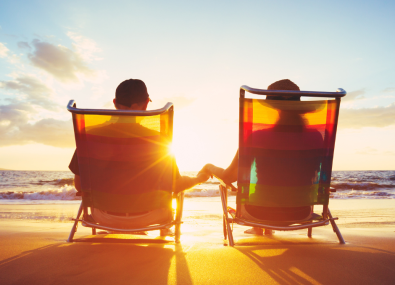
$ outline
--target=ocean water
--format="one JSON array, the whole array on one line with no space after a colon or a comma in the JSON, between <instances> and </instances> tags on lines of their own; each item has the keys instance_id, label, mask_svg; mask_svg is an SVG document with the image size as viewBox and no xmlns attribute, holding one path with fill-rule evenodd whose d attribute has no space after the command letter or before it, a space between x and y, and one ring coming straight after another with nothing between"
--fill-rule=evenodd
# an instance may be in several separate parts
<instances>
[{"instance_id":1,"label":"ocean water","mask_svg":"<svg viewBox=\"0 0 395 285\"><path fill-rule=\"evenodd\" d=\"M73 174L69 171L0 171L0 204L61 204L78 203L81 198L75 195L76 191L73 185ZM395 171L334 171L332 174L332 181L331 186L336 188L337 192L332 194L332 199L358 199L362 198L375 199L395 199ZM191 189L186 191L186 197L219 197L219 192L218 187L219 181L214 178ZM181 172L182 175L194 176L198 172Z\"/></svg>"}]
</instances>

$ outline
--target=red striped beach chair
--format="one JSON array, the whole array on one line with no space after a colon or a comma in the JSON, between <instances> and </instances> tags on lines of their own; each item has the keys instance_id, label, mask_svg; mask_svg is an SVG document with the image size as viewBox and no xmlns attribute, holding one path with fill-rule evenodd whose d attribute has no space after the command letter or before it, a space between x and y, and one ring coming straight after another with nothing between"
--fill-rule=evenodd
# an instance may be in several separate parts
<instances>
[{"instance_id":1,"label":"red striped beach chair","mask_svg":"<svg viewBox=\"0 0 395 285\"><path fill-rule=\"evenodd\" d=\"M312 228L331 224L341 244L345 243L343 238L335 222L338 218L333 218L328 207L330 192L335 190L330 187L333 157L340 102L340 98L347 94L343 89L339 89L335 92L323 92L268 90L255 89L243 85L240 90L239 139L239 156L236 204L236 210L227 207L227 185L221 182L220 189L222 203L224 214L224 235L225 239L229 238L229 243L232 247L234 243L230 222L241 225L282 231L308 229L308 236L312 237ZM299 95L303 97L318 97L333 98L328 100L302 101L270 100L270 97L278 95ZM245 91L254 94L267 95L266 100L245 98ZM322 215L315 214L312 210L315 205L322 205Z\"/></svg>"},{"instance_id":2,"label":"red striped beach chair","mask_svg":"<svg viewBox=\"0 0 395 285\"><path fill-rule=\"evenodd\" d=\"M76 195L82 195L82 202L67 242L72 242L79 222L84 226L92 228L92 234L96 235L96 229L108 230L122 233L166 229L175 225L175 241L179 242L184 193L180 192L176 195L177 209L174 216L172 205L172 197L175 185L175 160L169 153L169 147L172 140L173 116L173 103L168 103L162 109L146 111L77 109L76 105L72 99L66 107L72 114L77 150L78 161L82 191ZM103 221L98 222L93 218L95 211L122 217L137 217L132 227L114 226ZM139 224L138 218L152 212L159 213L150 224Z\"/></svg>"}]
</instances>

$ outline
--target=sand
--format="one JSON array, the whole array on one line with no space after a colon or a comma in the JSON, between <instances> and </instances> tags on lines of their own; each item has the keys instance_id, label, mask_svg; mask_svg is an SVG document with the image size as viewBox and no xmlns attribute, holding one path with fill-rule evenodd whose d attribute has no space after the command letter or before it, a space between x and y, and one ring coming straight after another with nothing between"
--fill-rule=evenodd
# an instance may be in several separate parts
<instances>
[{"instance_id":1,"label":"sand","mask_svg":"<svg viewBox=\"0 0 395 285\"><path fill-rule=\"evenodd\" d=\"M151 231L148 236L114 235L103 234L91 236L90 229L79 226L75 243L66 242L72 224L67 218L77 212L78 204L62 205L0 205L0 284L197 284L395 284L395 200L332 200L330 206L333 215L339 217L338 225L346 241L346 245L340 245L330 226L313 229L313 238L307 238L307 230L288 232L277 232L272 236L260 237L242 234L247 227L235 226L234 231L236 245L233 249L224 243L222 233L221 208L218 198L194 198L185 200L184 222L182 229L181 244L175 244L171 238L159 238L159 231Z\"/></svg>"}]
</instances>

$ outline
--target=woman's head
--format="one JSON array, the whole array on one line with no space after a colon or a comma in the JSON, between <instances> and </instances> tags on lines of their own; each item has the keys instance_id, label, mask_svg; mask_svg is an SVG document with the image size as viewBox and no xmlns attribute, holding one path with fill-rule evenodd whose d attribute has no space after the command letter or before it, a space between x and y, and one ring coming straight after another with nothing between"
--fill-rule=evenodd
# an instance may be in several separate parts
<instances>
[{"instance_id":1,"label":"woman's head","mask_svg":"<svg viewBox=\"0 0 395 285\"><path fill-rule=\"evenodd\" d=\"M300 91L300 88L295 83L288 79L284 79L275 82L269 85L267 89L270 90L285 90ZM276 95L272 96L268 96L267 99L272 100L283 100L300 101L300 96L296 95Z\"/></svg>"}]
</instances>

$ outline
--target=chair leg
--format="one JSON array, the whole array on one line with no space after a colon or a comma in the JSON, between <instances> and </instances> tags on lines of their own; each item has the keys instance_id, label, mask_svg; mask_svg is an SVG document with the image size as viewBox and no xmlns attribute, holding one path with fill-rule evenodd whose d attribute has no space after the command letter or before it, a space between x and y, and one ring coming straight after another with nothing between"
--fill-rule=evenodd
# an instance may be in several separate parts
<instances>
[{"instance_id":1,"label":"chair leg","mask_svg":"<svg viewBox=\"0 0 395 285\"><path fill-rule=\"evenodd\" d=\"M67 242L73 242L73 238L76 231L77 231L78 221L78 220L82 213L83 207L82 201L77 214L76 220L75 220L72 228L68 239L67 238Z\"/></svg>"},{"instance_id":2,"label":"chair leg","mask_svg":"<svg viewBox=\"0 0 395 285\"><path fill-rule=\"evenodd\" d=\"M234 245L233 235L232 232L229 222L228 218L227 203L226 193L227 189L221 185L220 186L220 191L223 209L225 224L226 222L226 228L228 235L229 241L229 245L233 247Z\"/></svg>"},{"instance_id":3,"label":"chair leg","mask_svg":"<svg viewBox=\"0 0 395 285\"><path fill-rule=\"evenodd\" d=\"M312 236L312 227L308 228L308 237L311 238Z\"/></svg>"},{"instance_id":4,"label":"chair leg","mask_svg":"<svg viewBox=\"0 0 395 285\"><path fill-rule=\"evenodd\" d=\"M175 237L175 242L178 243L180 242L181 228L181 221L183 209L184 196L184 192L180 192L178 195L177 200L177 209L176 214Z\"/></svg>"},{"instance_id":5,"label":"chair leg","mask_svg":"<svg viewBox=\"0 0 395 285\"><path fill-rule=\"evenodd\" d=\"M223 228L224 240L227 240L228 235L227 231L227 227L226 220L225 212L223 204L222 204L223 210L224 211L223 216ZM221 201L223 203L223 195L221 185L219 187L220 191Z\"/></svg>"},{"instance_id":6,"label":"chair leg","mask_svg":"<svg viewBox=\"0 0 395 285\"><path fill-rule=\"evenodd\" d=\"M225 215L223 215L223 228L224 240L227 240L228 233L227 232L227 228Z\"/></svg>"},{"instance_id":7,"label":"chair leg","mask_svg":"<svg viewBox=\"0 0 395 285\"><path fill-rule=\"evenodd\" d=\"M339 229L334 220L331 220L330 220L333 230L336 234L338 238L340 244L345 244L345 242L341 234ZM328 215L330 219L332 219L332 216L330 211L328 208Z\"/></svg>"}]
</instances>

